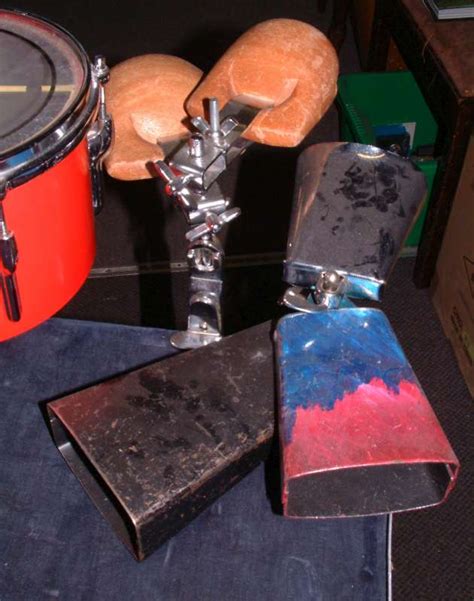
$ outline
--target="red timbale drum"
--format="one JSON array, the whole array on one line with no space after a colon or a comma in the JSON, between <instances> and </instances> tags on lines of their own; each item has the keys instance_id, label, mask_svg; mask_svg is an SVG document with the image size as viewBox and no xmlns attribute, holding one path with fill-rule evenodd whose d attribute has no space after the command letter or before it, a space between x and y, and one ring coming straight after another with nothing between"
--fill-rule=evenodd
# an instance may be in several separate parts
<instances>
[{"instance_id":1,"label":"red timbale drum","mask_svg":"<svg viewBox=\"0 0 474 601\"><path fill-rule=\"evenodd\" d=\"M49 22L23 13L1 9L0 14L0 313L0 342L32 328L62 308L80 288L89 273L95 255L94 212L100 206L100 159L110 143L111 121L106 113L102 83L106 80L108 70L101 57L91 66L84 50L70 34Z\"/></svg>"}]
</instances>

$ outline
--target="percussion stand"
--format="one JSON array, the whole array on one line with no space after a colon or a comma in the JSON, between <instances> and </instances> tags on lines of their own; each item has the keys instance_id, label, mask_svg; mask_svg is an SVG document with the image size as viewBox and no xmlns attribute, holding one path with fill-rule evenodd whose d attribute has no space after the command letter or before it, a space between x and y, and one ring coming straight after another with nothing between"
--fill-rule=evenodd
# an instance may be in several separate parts
<instances>
[{"instance_id":1,"label":"percussion stand","mask_svg":"<svg viewBox=\"0 0 474 601\"><path fill-rule=\"evenodd\" d=\"M185 349L200 347L221 339L222 335L222 314L221 309L223 247L217 235L224 225L239 216L241 211L237 207L229 208L231 201L223 195L217 180L235 158L242 154L251 143L241 136L258 110L233 102L228 103L221 114L216 98L211 98L208 102L209 122L200 116L190 120L195 130L177 150L168 155L164 161L157 161L154 165L158 174L166 183L166 193L174 198L191 227L185 236L188 242L187 259L190 276L188 330L172 334L171 342L176 348Z\"/></svg>"}]
</instances>

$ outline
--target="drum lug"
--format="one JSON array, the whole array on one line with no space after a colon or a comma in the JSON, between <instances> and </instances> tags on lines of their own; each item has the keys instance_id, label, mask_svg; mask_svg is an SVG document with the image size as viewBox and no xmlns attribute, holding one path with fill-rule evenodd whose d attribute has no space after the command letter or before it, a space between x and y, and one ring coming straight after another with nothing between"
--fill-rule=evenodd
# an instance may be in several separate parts
<instances>
[{"instance_id":1,"label":"drum lug","mask_svg":"<svg viewBox=\"0 0 474 601\"><path fill-rule=\"evenodd\" d=\"M0 180L0 287L2 291L5 307L8 319L15 322L20 320L21 316L21 309L19 292L15 273L18 260L18 253L15 236L7 227L6 220L3 208L3 200L6 195L6 186L4 180Z\"/></svg>"},{"instance_id":2,"label":"drum lug","mask_svg":"<svg viewBox=\"0 0 474 601\"><path fill-rule=\"evenodd\" d=\"M102 207L103 189L102 162L105 155L111 144L113 133L113 128L111 116L107 112L106 107L104 86L109 77L109 70L105 62L104 57L98 56L95 60L92 70L93 75L99 83L99 105L97 118L90 128L87 134L87 138L90 158L94 213L99 213Z\"/></svg>"}]
</instances>

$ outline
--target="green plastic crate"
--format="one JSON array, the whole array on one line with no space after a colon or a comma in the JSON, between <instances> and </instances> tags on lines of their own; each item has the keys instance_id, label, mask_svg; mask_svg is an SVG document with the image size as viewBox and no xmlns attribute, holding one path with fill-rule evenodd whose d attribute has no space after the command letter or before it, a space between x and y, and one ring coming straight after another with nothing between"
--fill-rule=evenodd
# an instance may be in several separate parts
<instances>
[{"instance_id":1,"label":"green plastic crate","mask_svg":"<svg viewBox=\"0 0 474 601\"><path fill-rule=\"evenodd\" d=\"M342 140L370 144L375 144L374 126L404 123L415 124L414 135L412 142L412 151L416 153L417 149L421 146L434 145L438 131L437 124L421 93L411 72L407 71L397 72L343 74L339 79L337 100L340 110L340 131ZM437 159L421 159L412 157L424 174L427 181L428 193L425 204L406 241L406 246L410 247L417 246L420 239L424 221L431 195L432 187L438 166Z\"/></svg>"}]
</instances>

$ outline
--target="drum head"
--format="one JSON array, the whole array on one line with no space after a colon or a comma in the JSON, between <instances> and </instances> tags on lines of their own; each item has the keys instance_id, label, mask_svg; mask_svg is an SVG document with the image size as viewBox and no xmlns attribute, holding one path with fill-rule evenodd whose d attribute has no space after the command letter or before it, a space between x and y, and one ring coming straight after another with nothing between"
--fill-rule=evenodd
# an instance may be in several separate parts
<instances>
[{"instance_id":1,"label":"drum head","mask_svg":"<svg viewBox=\"0 0 474 601\"><path fill-rule=\"evenodd\" d=\"M85 53L73 38L63 30L49 23L37 18L12 11L0 10L0 157L5 157L25 149L59 126L76 107L83 97L88 84L89 70Z\"/></svg>"}]
</instances>

